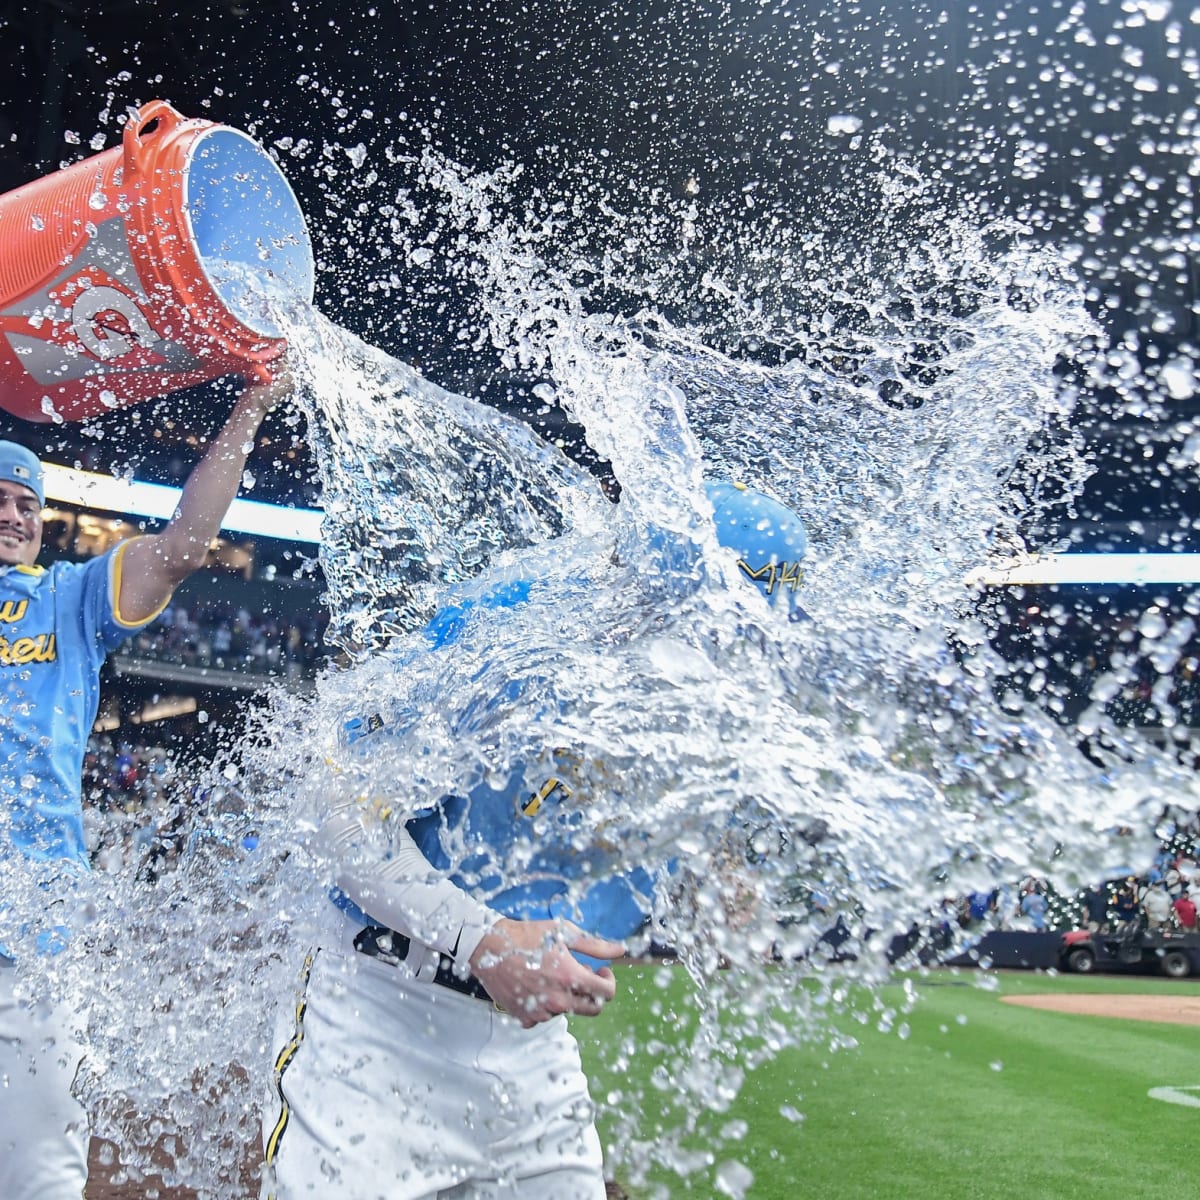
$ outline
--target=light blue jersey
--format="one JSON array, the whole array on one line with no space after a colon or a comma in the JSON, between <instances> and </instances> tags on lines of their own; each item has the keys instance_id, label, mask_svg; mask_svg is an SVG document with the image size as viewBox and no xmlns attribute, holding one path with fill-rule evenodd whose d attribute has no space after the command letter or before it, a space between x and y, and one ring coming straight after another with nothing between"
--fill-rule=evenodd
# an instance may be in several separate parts
<instances>
[{"instance_id":1,"label":"light blue jersey","mask_svg":"<svg viewBox=\"0 0 1200 1200\"><path fill-rule=\"evenodd\" d=\"M118 604L122 561L128 541L106 554L82 564L57 562L48 569L22 566L0 567L0 800L5 808L0 821L0 858L15 849L29 859L75 868L87 867L81 808L81 774L87 739L95 720L99 697L99 673L108 652L154 618L130 623L122 618Z\"/></svg>"},{"instance_id":2,"label":"light blue jersey","mask_svg":"<svg viewBox=\"0 0 1200 1200\"><path fill-rule=\"evenodd\" d=\"M564 782L550 777L536 792L527 791L520 767L511 772L506 785L495 789L482 782L465 795L445 798L437 809L408 821L408 831L431 863L495 911L516 919L565 918L594 934L620 941L637 932L647 919L655 880L642 866L626 866L620 848L606 845L582 828L587 818L586 802L572 795ZM517 880L506 877L507 864L519 859L523 866Z\"/></svg>"},{"instance_id":3,"label":"light blue jersey","mask_svg":"<svg viewBox=\"0 0 1200 1200\"><path fill-rule=\"evenodd\" d=\"M651 912L655 878L670 874L673 863L656 864L653 873L637 863L639 847L606 844L603 833L591 827L586 796L572 795L569 778L531 778L523 763L508 764L507 779L497 787L484 780L412 817L407 830L431 864L492 910L516 919L568 918L590 933L622 941L640 930ZM736 483L706 484L718 542L736 555L738 574L758 590L769 604L783 607L792 621L805 617L795 598L804 576L800 565L808 544L802 519L778 501ZM435 652L454 645L480 610L511 610L533 601L536 572L487 586L464 585L431 620L424 633ZM701 578L695 543L663 529L646 535L666 568L697 584ZM392 726L403 730L406 714L363 716L345 724L345 741L369 752L372 737ZM589 591L587 578L558 577L556 589ZM509 706L523 703L521 682L513 679L503 699ZM514 862L521 865L516 877L511 877Z\"/></svg>"},{"instance_id":4,"label":"light blue jersey","mask_svg":"<svg viewBox=\"0 0 1200 1200\"><path fill-rule=\"evenodd\" d=\"M573 796L566 780L550 777L530 787L523 764L516 763L498 788L483 780L464 794L445 796L436 808L417 814L407 822L408 831L431 865L494 911L515 919L570 919L587 932L621 941L642 928L650 911L654 879L644 867L627 865L625 848L603 844L603 839L586 833L587 809L585 797ZM438 612L424 631L434 650L456 643L475 609L510 609L528 601L532 580L516 578L474 597L448 604ZM375 714L346 722L343 740L357 752L369 753L372 739L403 723L403 715ZM522 863L518 878L509 875L516 860Z\"/></svg>"}]
</instances>

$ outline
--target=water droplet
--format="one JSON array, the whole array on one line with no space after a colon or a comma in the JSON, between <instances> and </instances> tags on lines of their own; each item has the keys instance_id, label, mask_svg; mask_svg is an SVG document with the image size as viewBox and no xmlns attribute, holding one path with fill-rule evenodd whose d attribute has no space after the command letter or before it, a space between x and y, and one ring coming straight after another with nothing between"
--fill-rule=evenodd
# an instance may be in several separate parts
<instances>
[{"instance_id":1,"label":"water droplet","mask_svg":"<svg viewBox=\"0 0 1200 1200\"><path fill-rule=\"evenodd\" d=\"M845 135L858 133L862 129L863 123L861 118L850 114L836 114L829 117L827 121L827 132L833 135Z\"/></svg>"},{"instance_id":2,"label":"water droplet","mask_svg":"<svg viewBox=\"0 0 1200 1200\"><path fill-rule=\"evenodd\" d=\"M1138 624L1138 630L1144 638L1153 639L1161 638L1167 631L1167 623L1161 613L1156 610L1149 610L1140 617Z\"/></svg>"},{"instance_id":3,"label":"water droplet","mask_svg":"<svg viewBox=\"0 0 1200 1200\"><path fill-rule=\"evenodd\" d=\"M714 1176L714 1187L720 1195L739 1200L744 1197L754 1181L754 1175L747 1166L735 1160L727 1160L718 1166Z\"/></svg>"},{"instance_id":4,"label":"water droplet","mask_svg":"<svg viewBox=\"0 0 1200 1200\"><path fill-rule=\"evenodd\" d=\"M1196 381L1193 365L1188 359L1175 358L1168 361L1162 369L1161 376L1171 398L1177 400L1188 400L1196 392Z\"/></svg>"}]
</instances>

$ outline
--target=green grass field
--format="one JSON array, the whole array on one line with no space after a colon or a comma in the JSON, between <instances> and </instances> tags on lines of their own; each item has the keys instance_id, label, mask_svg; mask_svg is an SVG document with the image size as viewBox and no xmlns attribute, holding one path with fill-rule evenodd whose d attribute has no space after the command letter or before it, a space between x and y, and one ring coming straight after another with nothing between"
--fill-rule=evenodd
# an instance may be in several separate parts
<instances>
[{"instance_id":1,"label":"green grass field","mask_svg":"<svg viewBox=\"0 0 1200 1200\"><path fill-rule=\"evenodd\" d=\"M1046 1012L1000 1003L1003 995L1068 991L1200 994L1200 984L1145 977L1059 977L1033 973L1004 973L982 989L978 973L945 971L911 977L919 1002L887 1032L877 1030L875 1013L863 1024L848 1012L832 1019L831 1033L818 1044L786 1048L768 1063L749 1072L733 1107L706 1122L711 1131L745 1122L741 1140L690 1139L688 1146L713 1152L718 1163L735 1158L754 1174L749 1188L722 1189L712 1167L681 1178L661 1169L635 1184L631 1168L616 1162L616 1176L633 1197L744 1195L749 1200L1009 1200L1130 1200L1200 1195L1200 1109L1150 1098L1150 1088L1200 1086L1200 1028ZM687 1013L689 984L682 971L640 967L621 972L619 1000L599 1019L574 1023L601 1108L630 1111L626 1096L643 1095L640 1136L651 1140L677 1119L680 1092L670 1074L688 1070L688 1058L657 1047L650 1055L616 1050L633 1029L638 1045L679 1041L673 1014ZM879 993L885 1005L899 1007L905 998L900 981ZM857 1047L830 1051L832 1029L857 1039ZM618 1123L610 1111L600 1122L607 1143ZM869 1013L869 995L858 1008Z\"/></svg>"}]
</instances>

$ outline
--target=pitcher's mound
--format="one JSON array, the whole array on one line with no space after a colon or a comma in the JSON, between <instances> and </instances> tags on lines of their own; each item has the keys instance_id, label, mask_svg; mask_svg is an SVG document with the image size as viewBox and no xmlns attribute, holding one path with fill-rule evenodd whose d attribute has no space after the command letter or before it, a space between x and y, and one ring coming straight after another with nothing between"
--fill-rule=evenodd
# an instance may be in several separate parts
<instances>
[{"instance_id":1,"label":"pitcher's mound","mask_svg":"<svg viewBox=\"0 0 1200 1200\"><path fill-rule=\"evenodd\" d=\"M1200 995L1136 994L1118 994L1077 993L1010 996L1001 997L1004 1003L1074 1014L1121 1018L1154 1022L1190 1025L1200 1025Z\"/></svg>"}]
</instances>

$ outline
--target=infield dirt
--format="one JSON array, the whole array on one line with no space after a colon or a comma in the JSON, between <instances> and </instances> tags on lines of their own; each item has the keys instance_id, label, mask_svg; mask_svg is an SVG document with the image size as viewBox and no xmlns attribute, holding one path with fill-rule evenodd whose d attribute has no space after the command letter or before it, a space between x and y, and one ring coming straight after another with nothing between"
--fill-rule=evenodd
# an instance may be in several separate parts
<instances>
[{"instance_id":1,"label":"infield dirt","mask_svg":"<svg viewBox=\"0 0 1200 1200\"><path fill-rule=\"evenodd\" d=\"M1063 1013L1187 1025L1200 1025L1200 996L1190 995L1142 994L1063 993L1007 996L1001 997L1003 1003Z\"/></svg>"}]
</instances>

